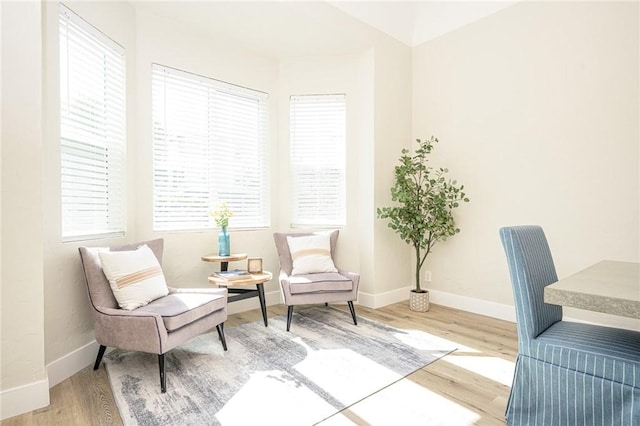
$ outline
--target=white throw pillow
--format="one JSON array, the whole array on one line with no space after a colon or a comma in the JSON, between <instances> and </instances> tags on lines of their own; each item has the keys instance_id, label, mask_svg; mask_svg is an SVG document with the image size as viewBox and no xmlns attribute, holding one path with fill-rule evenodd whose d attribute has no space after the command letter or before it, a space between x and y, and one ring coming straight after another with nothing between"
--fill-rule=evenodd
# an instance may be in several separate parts
<instances>
[{"instance_id":1,"label":"white throw pillow","mask_svg":"<svg viewBox=\"0 0 640 426\"><path fill-rule=\"evenodd\" d=\"M168 294L168 288L160 265L154 253L146 244L133 251L100 251L99 255L104 273L108 280L114 295L120 307L126 310L132 310L146 305L150 302Z\"/></svg>"},{"instance_id":2,"label":"white throw pillow","mask_svg":"<svg viewBox=\"0 0 640 426\"><path fill-rule=\"evenodd\" d=\"M328 272L338 272L331 257L330 244L330 236L326 234L316 235L296 237L287 236L287 240L293 264L292 275Z\"/></svg>"}]
</instances>

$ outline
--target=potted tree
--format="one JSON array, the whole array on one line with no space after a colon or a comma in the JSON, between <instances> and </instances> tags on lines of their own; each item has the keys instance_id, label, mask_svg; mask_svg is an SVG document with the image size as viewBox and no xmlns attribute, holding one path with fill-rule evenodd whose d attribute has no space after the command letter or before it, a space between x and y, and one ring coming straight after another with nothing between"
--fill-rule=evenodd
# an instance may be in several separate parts
<instances>
[{"instance_id":1,"label":"potted tree","mask_svg":"<svg viewBox=\"0 0 640 426\"><path fill-rule=\"evenodd\" d=\"M459 232L453 216L453 210L463 202L470 201L463 192L464 186L447 178L448 168L432 168L429 164L429 157L438 139L432 136L429 140L417 139L417 147L412 155L408 149L403 149L399 165L394 168L395 181L391 189L391 201L398 202L397 206L377 208L377 218L389 219L388 226L400 235L401 239L415 249L415 286L410 293L410 309L423 312L428 310L428 291L421 288L421 270L427 257L437 242L443 241Z\"/></svg>"}]
</instances>

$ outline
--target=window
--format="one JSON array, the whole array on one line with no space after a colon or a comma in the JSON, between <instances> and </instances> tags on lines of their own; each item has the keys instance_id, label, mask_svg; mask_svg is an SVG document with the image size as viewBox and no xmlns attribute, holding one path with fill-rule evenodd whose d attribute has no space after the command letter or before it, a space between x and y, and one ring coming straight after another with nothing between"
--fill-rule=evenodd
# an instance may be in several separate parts
<instances>
[{"instance_id":1,"label":"window","mask_svg":"<svg viewBox=\"0 0 640 426\"><path fill-rule=\"evenodd\" d=\"M230 220L230 227L269 227L268 195L267 120L267 94L155 64L152 68L154 164L154 230L187 230L212 228L216 225L208 213L220 202L227 202L234 215Z\"/></svg>"},{"instance_id":2,"label":"window","mask_svg":"<svg viewBox=\"0 0 640 426\"><path fill-rule=\"evenodd\" d=\"M125 230L125 73L125 53L123 48L64 6L60 4L59 23L60 82L61 116L60 124L61 140L61 180L62 236L65 241L85 239L115 235L123 235Z\"/></svg>"},{"instance_id":3,"label":"window","mask_svg":"<svg viewBox=\"0 0 640 426\"><path fill-rule=\"evenodd\" d=\"M290 97L290 141L292 184L292 226L319 226L324 227L341 226L345 224L346 180L345 176L346 114L346 95L307 95Z\"/></svg>"}]
</instances>

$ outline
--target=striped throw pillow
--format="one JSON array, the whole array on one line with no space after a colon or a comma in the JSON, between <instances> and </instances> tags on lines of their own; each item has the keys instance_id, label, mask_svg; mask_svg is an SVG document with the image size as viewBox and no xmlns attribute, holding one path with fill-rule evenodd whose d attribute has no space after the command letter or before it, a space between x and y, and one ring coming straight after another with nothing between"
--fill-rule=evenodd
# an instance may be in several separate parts
<instances>
[{"instance_id":1,"label":"striped throw pillow","mask_svg":"<svg viewBox=\"0 0 640 426\"><path fill-rule=\"evenodd\" d=\"M296 237L288 236L287 239L292 260L292 275L297 275L313 273L334 272L338 272L331 257L330 244L330 236L326 234L320 234L316 235Z\"/></svg>"},{"instance_id":2,"label":"striped throw pillow","mask_svg":"<svg viewBox=\"0 0 640 426\"><path fill-rule=\"evenodd\" d=\"M114 295L120 307L126 310L134 310L168 294L168 288L160 265L153 251L147 245L143 245L136 250L132 251L100 251L99 255L104 273L108 280Z\"/></svg>"}]
</instances>

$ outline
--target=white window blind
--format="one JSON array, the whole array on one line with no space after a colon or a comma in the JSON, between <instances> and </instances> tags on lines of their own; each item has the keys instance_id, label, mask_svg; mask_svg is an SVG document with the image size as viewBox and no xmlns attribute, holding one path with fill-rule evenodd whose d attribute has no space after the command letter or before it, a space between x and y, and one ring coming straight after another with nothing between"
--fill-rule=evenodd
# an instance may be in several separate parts
<instances>
[{"instance_id":1,"label":"white window blind","mask_svg":"<svg viewBox=\"0 0 640 426\"><path fill-rule=\"evenodd\" d=\"M124 234L125 228L125 56L124 49L60 3L59 22L60 85L61 113L61 180L62 236L64 241L85 239Z\"/></svg>"},{"instance_id":2,"label":"white window blind","mask_svg":"<svg viewBox=\"0 0 640 426\"><path fill-rule=\"evenodd\" d=\"M344 226L346 211L345 205L346 195L346 95L314 95L292 96L290 100L290 142L292 185L292 226Z\"/></svg>"},{"instance_id":3,"label":"white window blind","mask_svg":"<svg viewBox=\"0 0 640 426\"><path fill-rule=\"evenodd\" d=\"M154 188L154 230L180 230L213 228L215 223L208 213L220 202L227 202L234 215L230 220L229 227L269 227L268 189L267 124L267 94L260 92L155 64L152 66L153 94Z\"/></svg>"}]
</instances>

